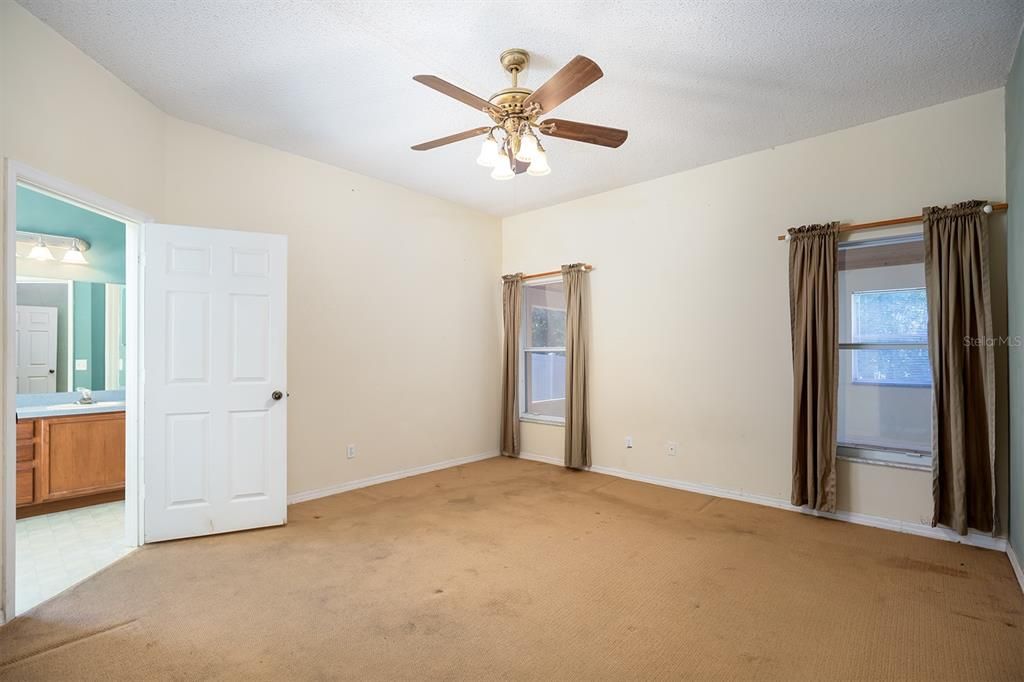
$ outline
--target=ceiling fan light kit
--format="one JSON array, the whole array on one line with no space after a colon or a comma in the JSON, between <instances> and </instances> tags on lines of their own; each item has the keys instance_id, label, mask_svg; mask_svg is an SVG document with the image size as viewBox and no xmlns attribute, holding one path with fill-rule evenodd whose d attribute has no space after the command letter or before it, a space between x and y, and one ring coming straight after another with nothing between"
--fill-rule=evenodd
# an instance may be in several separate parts
<instances>
[{"instance_id":1,"label":"ceiling fan light kit","mask_svg":"<svg viewBox=\"0 0 1024 682\"><path fill-rule=\"evenodd\" d=\"M529 54L523 49L509 49L501 53L499 61L512 78L512 86L496 93L487 101L435 76L417 75L414 80L487 114L495 125L477 128L413 146L413 150L424 151L487 133L476 161L479 165L492 168L491 177L497 180L507 180L523 173L534 176L545 176L551 172L541 135L615 148L619 147L627 138L628 132L624 130L558 119L548 119L538 123L539 118L602 77L603 73L596 63L586 57L578 55L535 91L519 87L518 76L529 63Z\"/></svg>"}]
</instances>

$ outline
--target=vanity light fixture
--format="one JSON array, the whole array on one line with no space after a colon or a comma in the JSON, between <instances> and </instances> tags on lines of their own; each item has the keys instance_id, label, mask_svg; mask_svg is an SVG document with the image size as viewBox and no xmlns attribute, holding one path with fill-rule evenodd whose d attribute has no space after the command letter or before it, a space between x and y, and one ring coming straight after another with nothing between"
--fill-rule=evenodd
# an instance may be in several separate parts
<instances>
[{"instance_id":1,"label":"vanity light fixture","mask_svg":"<svg viewBox=\"0 0 1024 682\"><path fill-rule=\"evenodd\" d=\"M89 264L83 253L89 249L90 245L87 241L74 237L70 237L40 233L17 231L16 236L17 243L28 244L33 244L27 257L34 260L43 261L53 261L57 260L51 248L63 249L64 253L59 262L66 264L84 265Z\"/></svg>"},{"instance_id":2,"label":"vanity light fixture","mask_svg":"<svg viewBox=\"0 0 1024 682\"><path fill-rule=\"evenodd\" d=\"M48 247L44 242L42 237L38 236L35 243L31 249L28 257L31 259L41 261L51 261L55 259L52 253Z\"/></svg>"}]
</instances>

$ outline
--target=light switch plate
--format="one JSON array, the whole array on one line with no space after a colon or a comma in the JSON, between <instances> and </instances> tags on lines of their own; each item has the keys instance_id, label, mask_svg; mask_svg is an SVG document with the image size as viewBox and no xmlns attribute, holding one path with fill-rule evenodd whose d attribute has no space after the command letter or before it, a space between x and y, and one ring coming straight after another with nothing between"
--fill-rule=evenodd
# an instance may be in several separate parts
<instances>
[{"instance_id":1,"label":"light switch plate","mask_svg":"<svg viewBox=\"0 0 1024 682\"><path fill-rule=\"evenodd\" d=\"M88 371L88 359L75 359L75 371Z\"/></svg>"}]
</instances>

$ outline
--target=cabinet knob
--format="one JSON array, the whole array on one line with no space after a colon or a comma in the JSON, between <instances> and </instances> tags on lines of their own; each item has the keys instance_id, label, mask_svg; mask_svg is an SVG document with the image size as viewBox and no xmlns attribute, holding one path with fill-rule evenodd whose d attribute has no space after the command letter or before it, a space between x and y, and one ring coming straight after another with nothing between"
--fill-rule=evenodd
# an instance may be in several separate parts
<instances>
[{"instance_id":1,"label":"cabinet knob","mask_svg":"<svg viewBox=\"0 0 1024 682\"><path fill-rule=\"evenodd\" d=\"M279 391L274 391L272 394L272 398L276 401L280 400L284 397L282 392L278 390Z\"/></svg>"}]
</instances>

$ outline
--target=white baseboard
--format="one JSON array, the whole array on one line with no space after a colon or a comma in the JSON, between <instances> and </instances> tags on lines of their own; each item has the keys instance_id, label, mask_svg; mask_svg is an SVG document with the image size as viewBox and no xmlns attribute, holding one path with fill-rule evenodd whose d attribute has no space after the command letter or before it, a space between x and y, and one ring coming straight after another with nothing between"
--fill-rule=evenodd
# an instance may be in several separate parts
<instances>
[{"instance_id":1,"label":"white baseboard","mask_svg":"<svg viewBox=\"0 0 1024 682\"><path fill-rule=\"evenodd\" d=\"M803 507L795 507L787 500L750 492L731 490L709 485L688 482L636 473L612 467L590 466L590 471L636 481L728 499L757 504L837 520L910 534L961 543L1006 552L1008 546L1005 538L995 538L981 533L971 532L966 536L961 536L951 529L936 527L925 524L903 521L859 513L843 511L833 513L821 512ZM521 453L519 458L561 466L563 462L558 458L530 453Z\"/></svg>"},{"instance_id":2,"label":"white baseboard","mask_svg":"<svg viewBox=\"0 0 1024 682\"><path fill-rule=\"evenodd\" d=\"M1012 546L1008 545L1006 550L1011 564L1023 593L1024 591L1024 571Z\"/></svg>"},{"instance_id":3,"label":"white baseboard","mask_svg":"<svg viewBox=\"0 0 1024 682\"><path fill-rule=\"evenodd\" d=\"M323 488L296 493L288 496L288 505L312 500L328 496L421 474L457 466L495 457L499 454L497 450L473 455L451 459L390 473L378 475L353 481L346 482Z\"/></svg>"}]
</instances>

